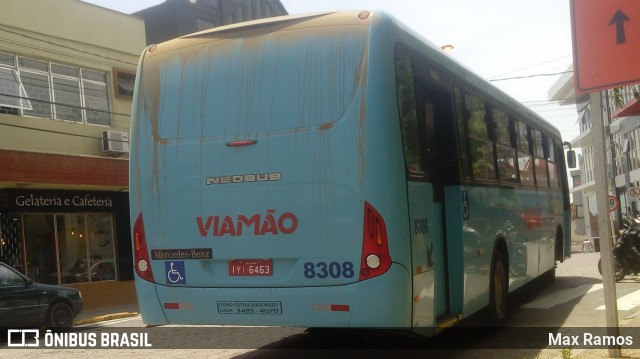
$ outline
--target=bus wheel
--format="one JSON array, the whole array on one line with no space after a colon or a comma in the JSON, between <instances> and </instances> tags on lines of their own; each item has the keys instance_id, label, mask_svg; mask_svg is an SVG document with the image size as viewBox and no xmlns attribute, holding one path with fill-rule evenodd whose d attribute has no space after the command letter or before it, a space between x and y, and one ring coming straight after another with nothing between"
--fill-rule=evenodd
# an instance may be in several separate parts
<instances>
[{"instance_id":1,"label":"bus wheel","mask_svg":"<svg viewBox=\"0 0 640 359\"><path fill-rule=\"evenodd\" d=\"M508 276L501 251L494 251L493 256L491 269L490 288L490 294L489 317L491 323L495 325L501 325L506 318L507 314L508 281Z\"/></svg>"}]
</instances>

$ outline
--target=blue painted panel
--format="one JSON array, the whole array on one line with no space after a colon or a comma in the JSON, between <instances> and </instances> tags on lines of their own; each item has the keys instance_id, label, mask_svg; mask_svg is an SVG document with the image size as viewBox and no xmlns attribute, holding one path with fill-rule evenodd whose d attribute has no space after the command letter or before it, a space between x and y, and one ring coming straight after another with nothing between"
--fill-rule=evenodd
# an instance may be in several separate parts
<instances>
[{"instance_id":1,"label":"blue painted panel","mask_svg":"<svg viewBox=\"0 0 640 359\"><path fill-rule=\"evenodd\" d=\"M509 266L509 288L510 292L531 281L554 265L553 249L555 230L564 217L561 202L561 195L548 192L539 192L534 189L499 188L486 186L478 187L464 186L446 188L447 208L447 222L449 271L452 300L452 312L460 309L466 317L489 304L489 277L493 250L498 239L504 240L507 246ZM463 209L466 204L469 208L468 215Z\"/></svg>"},{"instance_id":2,"label":"blue painted panel","mask_svg":"<svg viewBox=\"0 0 640 359\"><path fill-rule=\"evenodd\" d=\"M213 260L184 262L184 270L190 274L186 285L202 287L235 287L311 286L345 284L358 281L363 224L362 157L358 155L363 135L360 123L364 90L360 84L363 61L365 27L335 29L266 33L248 39L241 37L227 41L208 41L197 46L163 51L163 45L145 57L141 77L142 95L137 99L136 126L142 126L134 149L133 190L142 202L135 210L143 213L149 249L212 248ZM273 260L273 275L264 277L229 276L229 260L263 258ZM227 142L246 139L258 141L250 146L228 147ZM153 272L164 273L163 261L151 260ZM311 276L307 270L310 265L319 266L320 275Z\"/></svg>"},{"instance_id":3,"label":"blue painted panel","mask_svg":"<svg viewBox=\"0 0 640 359\"><path fill-rule=\"evenodd\" d=\"M415 182L407 182L408 189L409 209L408 227L410 227L413 283L413 298L419 298L413 302L413 327L434 327L436 322L436 295L440 288L435 278L439 273L443 271L441 267L437 268L434 262L435 256L441 254L435 247L437 240L434 236L434 228L432 228L434 218L433 207L433 193L431 184Z\"/></svg>"}]
</instances>

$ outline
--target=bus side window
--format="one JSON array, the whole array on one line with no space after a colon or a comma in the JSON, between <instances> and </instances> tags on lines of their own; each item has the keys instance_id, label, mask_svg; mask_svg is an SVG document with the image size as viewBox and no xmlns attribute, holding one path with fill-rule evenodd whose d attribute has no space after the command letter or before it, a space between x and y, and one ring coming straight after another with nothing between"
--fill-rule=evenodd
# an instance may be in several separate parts
<instances>
[{"instance_id":1,"label":"bus side window","mask_svg":"<svg viewBox=\"0 0 640 359\"><path fill-rule=\"evenodd\" d=\"M535 130L531 129L532 135L535 163L535 171L536 183L538 187L549 187L547 173L547 160L545 156L545 144L541 133L539 130Z\"/></svg>"},{"instance_id":2,"label":"bus side window","mask_svg":"<svg viewBox=\"0 0 640 359\"><path fill-rule=\"evenodd\" d=\"M406 168L410 178L421 178L425 176L421 147L420 133L417 116L416 94L412 63L410 57L405 53L400 50L396 51L396 81L399 111Z\"/></svg>"},{"instance_id":3,"label":"bus side window","mask_svg":"<svg viewBox=\"0 0 640 359\"><path fill-rule=\"evenodd\" d=\"M457 142L459 146L458 150L459 156L461 174L463 181L471 181L472 177L470 169L470 163L468 155L469 149L467 139L467 129L465 113L464 109L465 107L460 87L456 86L455 89L455 113L457 126L458 140Z\"/></svg>"},{"instance_id":4,"label":"bus side window","mask_svg":"<svg viewBox=\"0 0 640 359\"><path fill-rule=\"evenodd\" d=\"M535 181L532 162L533 159L530 152L529 139L527 125L520 121L517 121L517 144L518 160L521 183L527 186L535 186Z\"/></svg>"},{"instance_id":5,"label":"bus side window","mask_svg":"<svg viewBox=\"0 0 640 359\"><path fill-rule=\"evenodd\" d=\"M547 160L547 164L549 179L549 183L552 188L560 188L559 178L557 164L559 162L556 158L556 150L555 152L556 145L551 138L545 136L545 147L547 151L545 157Z\"/></svg>"},{"instance_id":6,"label":"bus side window","mask_svg":"<svg viewBox=\"0 0 640 359\"><path fill-rule=\"evenodd\" d=\"M465 99L469 140L473 175L476 180L493 181L497 181L493 147L493 143L490 138L486 106L485 102L477 96L466 94Z\"/></svg>"},{"instance_id":7,"label":"bus side window","mask_svg":"<svg viewBox=\"0 0 640 359\"><path fill-rule=\"evenodd\" d=\"M498 163L498 174L501 182L519 183L516 162L516 150L513 142L512 129L512 121L510 121L506 113L495 108L492 112L496 135L496 147Z\"/></svg>"}]
</instances>

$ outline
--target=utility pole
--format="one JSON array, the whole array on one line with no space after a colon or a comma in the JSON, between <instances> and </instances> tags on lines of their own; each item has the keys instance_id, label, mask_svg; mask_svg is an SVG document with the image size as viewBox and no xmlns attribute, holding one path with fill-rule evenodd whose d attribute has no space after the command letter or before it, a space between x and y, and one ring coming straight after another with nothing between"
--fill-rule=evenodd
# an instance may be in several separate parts
<instances>
[{"instance_id":1,"label":"utility pole","mask_svg":"<svg viewBox=\"0 0 640 359\"><path fill-rule=\"evenodd\" d=\"M606 315L607 335L617 337L619 334L619 327L617 307L617 297L613 269L613 238L611 232L608 197L609 197L607 173L606 172L606 166L596 165L594 168L594 177L596 185L596 192L599 234L600 239L604 298ZM602 164L606 163L605 133L603 115L603 104L601 92L592 92L590 95L593 139L594 164ZM621 347L617 345L613 345L608 348L610 357L616 358L621 357Z\"/></svg>"}]
</instances>

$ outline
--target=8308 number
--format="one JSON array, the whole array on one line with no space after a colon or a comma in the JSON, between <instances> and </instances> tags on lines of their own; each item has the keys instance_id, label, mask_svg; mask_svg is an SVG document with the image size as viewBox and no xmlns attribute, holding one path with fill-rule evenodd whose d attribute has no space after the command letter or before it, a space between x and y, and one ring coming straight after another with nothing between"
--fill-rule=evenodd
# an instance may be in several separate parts
<instances>
[{"instance_id":1,"label":"8308 number","mask_svg":"<svg viewBox=\"0 0 640 359\"><path fill-rule=\"evenodd\" d=\"M345 262L341 263L337 262L332 262L328 263L324 262L318 262L314 264L313 262L306 262L304 265L304 274L306 278L319 278L321 279L329 277L334 278L338 278L342 277L347 278L352 278L355 274L354 270L354 266L352 262Z\"/></svg>"}]
</instances>

